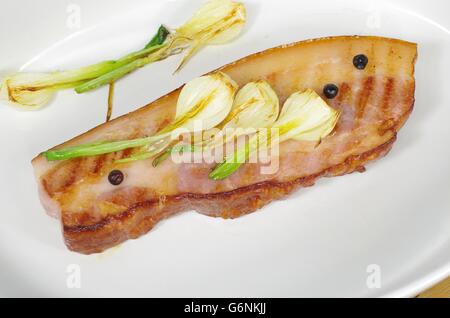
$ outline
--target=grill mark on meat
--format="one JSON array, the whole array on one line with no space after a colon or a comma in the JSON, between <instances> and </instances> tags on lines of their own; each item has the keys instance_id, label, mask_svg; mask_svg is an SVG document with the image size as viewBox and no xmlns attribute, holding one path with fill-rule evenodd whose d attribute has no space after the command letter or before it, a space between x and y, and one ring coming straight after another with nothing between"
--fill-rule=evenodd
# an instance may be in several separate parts
<instances>
[{"instance_id":1,"label":"grill mark on meat","mask_svg":"<svg viewBox=\"0 0 450 318\"><path fill-rule=\"evenodd\" d=\"M102 155L95 157L95 164L94 168L92 172L94 174L98 174L101 170L102 169L104 164L106 160L106 155Z\"/></svg>"},{"instance_id":2,"label":"grill mark on meat","mask_svg":"<svg viewBox=\"0 0 450 318\"><path fill-rule=\"evenodd\" d=\"M356 121L359 123L364 114L365 110L371 95L373 93L374 83L375 81L373 76L366 78L363 82L362 89L360 90L360 94L358 98L357 106L356 111Z\"/></svg>"},{"instance_id":3,"label":"grill mark on meat","mask_svg":"<svg viewBox=\"0 0 450 318\"><path fill-rule=\"evenodd\" d=\"M132 152L133 154L133 149L129 148L124 150L123 150L121 154L120 159L127 158L127 157L131 156Z\"/></svg>"},{"instance_id":4,"label":"grill mark on meat","mask_svg":"<svg viewBox=\"0 0 450 318\"><path fill-rule=\"evenodd\" d=\"M389 107L390 103L392 97L395 84L395 79L391 77L389 78L388 78L384 86L384 93L382 99L382 103L381 107L382 111L386 111ZM403 94L403 89L402 92Z\"/></svg>"},{"instance_id":5,"label":"grill mark on meat","mask_svg":"<svg viewBox=\"0 0 450 318\"><path fill-rule=\"evenodd\" d=\"M82 167L82 162L86 162L82 158L78 158L70 162L72 162L73 163L70 168L66 179L62 186L59 190L58 192L61 192L73 185L77 179L77 176L81 175L78 170Z\"/></svg>"},{"instance_id":6,"label":"grill mark on meat","mask_svg":"<svg viewBox=\"0 0 450 318\"><path fill-rule=\"evenodd\" d=\"M339 138L339 136L348 133L353 129L354 123L354 114L355 112L352 106L352 102L354 99L354 88L347 83L342 83L340 90L342 90L338 95L337 108L341 110L340 118L336 126L335 131L335 138ZM327 159L333 156L337 153L344 151L348 146L348 142L342 142L330 149L326 154Z\"/></svg>"},{"instance_id":7,"label":"grill mark on meat","mask_svg":"<svg viewBox=\"0 0 450 318\"><path fill-rule=\"evenodd\" d=\"M352 90L349 84L345 82L341 84L340 87L339 93L337 99L337 105L341 107L342 110L342 106L345 101L348 101L349 95L349 94Z\"/></svg>"},{"instance_id":8,"label":"grill mark on meat","mask_svg":"<svg viewBox=\"0 0 450 318\"><path fill-rule=\"evenodd\" d=\"M45 192L49 194L50 196L54 196L52 195L54 194L48 183L47 179L43 178L42 178L41 182L44 190L45 190Z\"/></svg>"},{"instance_id":9,"label":"grill mark on meat","mask_svg":"<svg viewBox=\"0 0 450 318\"><path fill-rule=\"evenodd\" d=\"M50 196L52 196L59 192L63 192L73 184L77 181L78 177L82 175L80 167L85 160L82 158L78 158L76 159L61 163L48 172L42 179L45 183L45 187L48 192Z\"/></svg>"},{"instance_id":10,"label":"grill mark on meat","mask_svg":"<svg viewBox=\"0 0 450 318\"><path fill-rule=\"evenodd\" d=\"M93 157L78 158L66 161L58 165L52 170L49 172L42 178L45 190L52 196L58 193L66 191L82 178L84 173L90 173L92 178L94 176L99 177L104 169L113 163L117 160L127 157L132 153L133 149L126 149L126 150L114 153L101 155Z\"/></svg>"},{"instance_id":11,"label":"grill mark on meat","mask_svg":"<svg viewBox=\"0 0 450 318\"><path fill-rule=\"evenodd\" d=\"M398 90L397 98L399 103L410 106L407 112L408 115L413 111L415 102L414 92L415 90L415 82L405 81ZM389 130L394 131L398 131L403 125L408 117L398 113L393 115L395 119L391 117L381 125L381 129L385 128L384 129L383 133Z\"/></svg>"},{"instance_id":12,"label":"grill mark on meat","mask_svg":"<svg viewBox=\"0 0 450 318\"><path fill-rule=\"evenodd\" d=\"M377 106L378 110L377 118L382 121L381 122L378 129L378 134L381 136L385 134L390 131L395 131L396 122L395 118L396 114L391 111L389 106L399 100L399 97L404 94L403 87L397 87L397 91L394 95L394 89L397 83L393 78L389 77L383 80L383 82L380 94L381 96L378 100Z\"/></svg>"}]
</instances>

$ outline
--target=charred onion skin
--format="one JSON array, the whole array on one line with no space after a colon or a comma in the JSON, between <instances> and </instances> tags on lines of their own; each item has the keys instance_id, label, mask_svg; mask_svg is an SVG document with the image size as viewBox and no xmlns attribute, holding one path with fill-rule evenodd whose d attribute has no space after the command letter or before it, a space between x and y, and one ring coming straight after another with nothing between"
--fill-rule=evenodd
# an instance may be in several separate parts
<instances>
[{"instance_id":1,"label":"charred onion skin","mask_svg":"<svg viewBox=\"0 0 450 318\"><path fill-rule=\"evenodd\" d=\"M65 242L69 249L84 254L97 253L130 239L136 238L150 231L157 222L174 214L191 209L213 217L234 218L255 211L274 200L280 199L299 188L313 185L319 178L337 176L357 171L362 172L366 164L387 154L396 140L398 132L413 110L415 85L414 76L414 66L418 50L415 44L398 40L376 37L349 36L325 38L300 42L271 49L244 58L219 69L230 76L241 86L251 81L266 80L274 89L280 98L281 103L294 91L311 88L320 94L327 83L335 83L339 88L339 94L329 104L344 111L333 134L311 153L324 161L313 171L294 170L287 174L265 177L253 173L251 165L244 165L237 176L208 189L207 172L210 167L186 168L187 178L198 177L193 184L177 185L176 189L172 188L171 178L166 178L167 188L145 188L129 185L133 177L127 172L133 165L116 167L113 162L130 154L123 152L86 159L81 158L60 163L49 163L42 155L35 158L33 163L43 204L48 212L60 218ZM151 134L165 126L174 116L175 105L180 89L178 89L142 108L100 126L57 147L66 147L108 138L112 140L136 138ZM113 169L120 169L126 173L128 185L124 182L123 189L101 194L102 199L106 196L115 209L105 214L98 214L93 207L100 200L97 196L82 202L76 200L77 191L88 189L89 185L107 180L107 174ZM353 64L353 57L358 54L366 54L369 60L364 70L357 69ZM350 142L343 149L333 148L337 143L340 137ZM80 210L70 209L71 203L84 203ZM328 162L323 155L336 151ZM172 163L166 163L154 171L161 171ZM301 160L309 157L310 153L298 155ZM282 152L281 159L288 155ZM340 61L336 65L329 61Z\"/></svg>"}]
</instances>

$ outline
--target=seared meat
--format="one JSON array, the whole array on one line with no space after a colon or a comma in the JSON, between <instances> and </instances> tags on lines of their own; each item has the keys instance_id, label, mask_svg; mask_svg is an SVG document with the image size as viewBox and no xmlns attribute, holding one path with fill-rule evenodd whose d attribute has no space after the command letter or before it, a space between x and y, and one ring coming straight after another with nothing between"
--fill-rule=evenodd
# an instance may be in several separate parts
<instances>
[{"instance_id":1,"label":"seared meat","mask_svg":"<svg viewBox=\"0 0 450 318\"><path fill-rule=\"evenodd\" d=\"M213 181L207 178L213 165L204 163L176 164L169 159L155 168L150 159L126 164L113 163L118 159L128 157L130 150L94 157L80 158L62 162L48 162L40 154L33 162L42 202L49 214L60 218L66 244L71 250L86 254L100 252L131 238L136 238L146 233L160 220L176 213L192 209L210 216L233 218L252 212L274 200L279 199L300 187L311 186L319 177L340 175L363 170L365 164L386 154L393 145L398 131L411 113L414 102L414 65L417 53L415 44L387 38L354 36L327 38L297 43L268 50L245 58L221 68L241 86L248 82L263 79L270 83L279 96L281 104L293 92L312 88L342 113L334 133L327 137L316 147L301 141L287 141L280 145L279 170L272 174L261 174L260 164L245 164L234 174L222 181ZM144 107L100 126L58 147L63 147L103 140L120 140L152 135L172 120L180 88ZM124 173L124 181L117 187L108 182L108 173L117 168ZM335 84L339 89L336 98L327 100L322 89L328 84ZM354 65L354 57L361 54L368 57L368 65Z\"/></svg>"}]
</instances>

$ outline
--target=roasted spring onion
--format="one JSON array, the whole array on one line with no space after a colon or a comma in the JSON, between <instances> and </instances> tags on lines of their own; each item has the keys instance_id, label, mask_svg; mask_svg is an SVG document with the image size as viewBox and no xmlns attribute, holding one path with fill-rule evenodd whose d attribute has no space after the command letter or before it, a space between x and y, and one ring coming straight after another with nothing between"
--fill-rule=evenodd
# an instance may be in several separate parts
<instances>
[{"instance_id":1,"label":"roasted spring onion","mask_svg":"<svg viewBox=\"0 0 450 318\"><path fill-rule=\"evenodd\" d=\"M265 81L260 80L255 82L248 83L241 88L236 95L231 110L225 119L216 127L219 131L208 139L194 145L195 150L201 149L204 151L220 147L240 136L254 133L259 129L269 127L274 123L279 114L279 102L278 97L269 84ZM188 151L189 147L187 148L174 147L169 149L163 154L155 158L154 163L154 167L163 161L168 158L170 154L182 151Z\"/></svg>"},{"instance_id":2,"label":"roasted spring onion","mask_svg":"<svg viewBox=\"0 0 450 318\"><path fill-rule=\"evenodd\" d=\"M238 170L240 166L248 160L250 153L269 147L275 142L280 143L289 139L305 140L318 142L332 132L336 124L339 117L339 112L328 106L324 100L312 90L309 89L302 93L297 92L290 96L284 105L279 118L271 128L271 130L264 133L259 132L246 143L245 147L238 149L231 155L225 158L224 162L218 165L208 176L214 180L222 180ZM277 132L276 139L271 134L274 129Z\"/></svg>"},{"instance_id":3,"label":"roasted spring onion","mask_svg":"<svg viewBox=\"0 0 450 318\"><path fill-rule=\"evenodd\" d=\"M50 161L71 159L79 157L92 156L119 151L130 148L148 147L138 154L122 161L131 161L149 158L160 152L171 143L171 136L179 134L196 132L211 129L223 121L230 111L237 88L237 84L224 73L219 72L213 74L197 78L186 84L181 91L177 104L176 111L176 115L172 123L171 123L153 136L131 140L104 142L76 146L58 150L52 150L44 152L44 156Z\"/></svg>"},{"instance_id":4,"label":"roasted spring onion","mask_svg":"<svg viewBox=\"0 0 450 318\"><path fill-rule=\"evenodd\" d=\"M77 91L82 92L94 87L92 84L85 86L87 83L91 83L92 80L112 73L113 74L124 67L133 63L143 56L147 56L161 48L168 34L167 29L162 25L156 34L145 48L141 50L127 55L118 60L102 62L74 70L48 73L18 73L5 77L2 81L0 89L0 99L7 100L15 105L26 109L33 110L45 105L53 96L55 92L62 89L73 88ZM117 79L117 76L112 79Z\"/></svg>"},{"instance_id":5,"label":"roasted spring onion","mask_svg":"<svg viewBox=\"0 0 450 318\"><path fill-rule=\"evenodd\" d=\"M48 73L18 73L7 76L0 83L0 98L22 108L30 110L38 109L48 103L57 90L74 88L77 93L83 93L114 82L137 69L154 62L162 60L170 56L186 51L185 56L177 70L181 68L195 52L203 46L210 44L221 44L229 42L238 36L242 30L246 20L245 8L243 4L229 0L212 0L203 5L185 24L178 28L174 32L170 32L168 28L161 26L156 34L143 49L129 54L115 61L107 61L74 70Z\"/></svg>"}]
</instances>

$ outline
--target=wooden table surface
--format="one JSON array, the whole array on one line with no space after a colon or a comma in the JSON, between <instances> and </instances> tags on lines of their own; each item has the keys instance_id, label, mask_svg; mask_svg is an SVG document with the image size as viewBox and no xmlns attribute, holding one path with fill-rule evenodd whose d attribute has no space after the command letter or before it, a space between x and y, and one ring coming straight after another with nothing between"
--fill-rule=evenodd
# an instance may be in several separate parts
<instances>
[{"instance_id":1,"label":"wooden table surface","mask_svg":"<svg viewBox=\"0 0 450 318\"><path fill-rule=\"evenodd\" d=\"M450 276L449 278L427 290L417 296L419 298L450 298Z\"/></svg>"}]
</instances>

